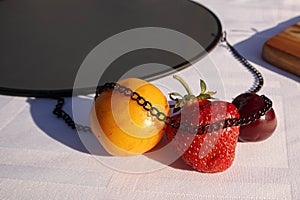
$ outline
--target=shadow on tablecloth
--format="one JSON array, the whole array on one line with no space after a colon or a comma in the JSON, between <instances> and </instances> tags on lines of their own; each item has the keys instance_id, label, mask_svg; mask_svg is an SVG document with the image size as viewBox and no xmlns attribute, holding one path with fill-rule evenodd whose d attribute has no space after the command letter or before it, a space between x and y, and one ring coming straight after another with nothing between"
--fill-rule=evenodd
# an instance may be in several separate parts
<instances>
[{"instance_id":1,"label":"shadow on tablecloth","mask_svg":"<svg viewBox=\"0 0 300 200\"><path fill-rule=\"evenodd\" d=\"M274 36L284 30L290 26L295 24L300 21L300 16L298 16L293 18L278 24L278 25L269 29L262 31L258 32L257 30L253 28L252 31L256 32L254 35L249 38L234 45L234 49L235 47L241 55L242 55L248 60L254 63L267 69L287 77L299 82L300 82L300 78L293 74L278 68L270 64L263 60L262 56L262 52L263 44L270 38ZM231 34L235 34L239 32L239 30L230 30Z\"/></svg>"},{"instance_id":2,"label":"shadow on tablecloth","mask_svg":"<svg viewBox=\"0 0 300 200\"><path fill-rule=\"evenodd\" d=\"M57 103L55 99L34 98L30 98L26 101L30 104L30 110L32 118L38 127L46 134L50 137L59 142L75 150L85 153L90 153L90 152L84 143L86 140L90 140L93 146L96 140L93 134L89 133L80 133L73 129L68 126L63 120L56 117L52 112L55 107L56 103ZM72 117L72 107L70 97L65 99L66 105L62 108ZM89 109L87 107L92 101L88 99L84 99L80 98L81 104L85 105L79 112L82 110L86 110L83 112L89 112ZM102 147L97 154L107 156L107 153Z\"/></svg>"},{"instance_id":3,"label":"shadow on tablecloth","mask_svg":"<svg viewBox=\"0 0 300 200\"><path fill-rule=\"evenodd\" d=\"M56 104L56 99L33 98L29 98L27 102L30 104L30 110L32 118L38 127L46 134L53 139L66 146L80 152L103 157L112 156L105 151L105 150L100 144L92 133L77 132L76 130L72 129L66 125L64 121L56 117L52 112ZM170 156L172 153L171 149L163 151L163 153L156 152L156 153L147 152L144 155L151 159L161 163L166 166L169 166L173 168L184 170L193 170L190 166L186 165L179 157L180 156L175 157L170 160L167 156ZM92 103L91 99L80 98L76 98L77 103L75 104L79 105L75 112L82 113L82 118L87 118ZM64 110L72 116L74 115L72 111L71 99L66 97L65 101ZM153 152L165 147L167 145L167 141L165 137L161 141L152 151Z\"/></svg>"}]
</instances>

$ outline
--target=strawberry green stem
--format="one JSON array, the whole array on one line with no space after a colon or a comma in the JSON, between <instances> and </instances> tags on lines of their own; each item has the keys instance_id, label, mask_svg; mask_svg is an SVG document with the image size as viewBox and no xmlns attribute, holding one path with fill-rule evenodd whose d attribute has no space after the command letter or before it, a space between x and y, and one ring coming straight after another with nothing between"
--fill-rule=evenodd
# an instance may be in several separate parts
<instances>
[{"instance_id":1,"label":"strawberry green stem","mask_svg":"<svg viewBox=\"0 0 300 200\"><path fill-rule=\"evenodd\" d=\"M207 93L206 89L206 85L204 81L202 80L200 80L200 85L201 91L199 95L197 96L194 95L188 85L182 78L177 75L173 75L173 78L179 81L185 89L187 93L187 94L183 96L176 92L169 93L169 97L173 100L177 102L176 103L174 107L175 109L179 108L179 109L183 107L186 103L197 100L202 100L211 99L213 94L217 93L216 92L208 91ZM181 98L176 98L176 97L180 97Z\"/></svg>"},{"instance_id":2,"label":"strawberry green stem","mask_svg":"<svg viewBox=\"0 0 300 200\"><path fill-rule=\"evenodd\" d=\"M194 96L191 90L188 85L182 78L177 75L173 75L173 78L177 80L182 84L186 91L187 91L188 95L193 96Z\"/></svg>"}]
</instances>

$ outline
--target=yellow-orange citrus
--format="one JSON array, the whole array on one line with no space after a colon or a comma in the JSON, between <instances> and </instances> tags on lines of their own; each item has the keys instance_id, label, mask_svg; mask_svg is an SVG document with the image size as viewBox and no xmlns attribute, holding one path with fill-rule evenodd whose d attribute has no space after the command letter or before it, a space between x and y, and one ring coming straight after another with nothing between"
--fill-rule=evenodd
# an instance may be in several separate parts
<instances>
[{"instance_id":1,"label":"yellow-orange citrus","mask_svg":"<svg viewBox=\"0 0 300 200\"><path fill-rule=\"evenodd\" d=\"M140 154L150 150L161 140L165 130L165 123L153 116L135 101L116 90L110 89L102 92L96 99L90 113L90 125L93 132L101 144L109 154L121 156ZM135 78L128 78L117 82L121 85L129 88L143 97L159 110L167 115L169 114L169 106L166 98L160 90L152 84L143 80Z\"/></svg>"}]
</instances>

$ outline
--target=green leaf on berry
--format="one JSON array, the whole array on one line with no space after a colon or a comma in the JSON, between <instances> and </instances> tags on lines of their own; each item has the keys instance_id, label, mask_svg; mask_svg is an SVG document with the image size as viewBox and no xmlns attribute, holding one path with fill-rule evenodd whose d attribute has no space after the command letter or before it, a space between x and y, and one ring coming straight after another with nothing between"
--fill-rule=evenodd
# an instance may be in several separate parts
<instances>
[{"instance_id":1,"label":"green leaf on berry","mask_svg":"<svg viewBox=\"0 0 300 200\"><path fill-rule=\"evenodd\" d=\"M169 93L169 96L171 100L176 101L175 108L177 110L181 108L186 104L195 100L202 100L213 99L212 95L216 94L216 92L210 91L206 91L207 89L206 83L202 80L200 80L200 94L197 96L194 95L191 90L187 83L180 77L178 75L174 75L173 78L179 81L185 89L187 93L185 96L184 94L184 96L176 92Z\"/></svg>"}]
</instances>

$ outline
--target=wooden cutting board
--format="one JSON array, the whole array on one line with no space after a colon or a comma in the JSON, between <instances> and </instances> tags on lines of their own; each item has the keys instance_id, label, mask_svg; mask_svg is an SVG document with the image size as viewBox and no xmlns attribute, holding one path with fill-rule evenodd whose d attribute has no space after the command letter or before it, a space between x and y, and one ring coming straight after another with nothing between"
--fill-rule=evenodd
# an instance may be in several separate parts
<instances>
[{"instance_id":1,"label":"wooden cutting board","mask_svg":"<svg viewBox=\"0 0 300 200\"><path fill-rule=\"evenodd\" d=\"M277 67L290 72L300 77L300 21L298 23L286 29L280 33L271 38L264 43L262 54L264 60Z\"/></svg>"}]
</instances>

